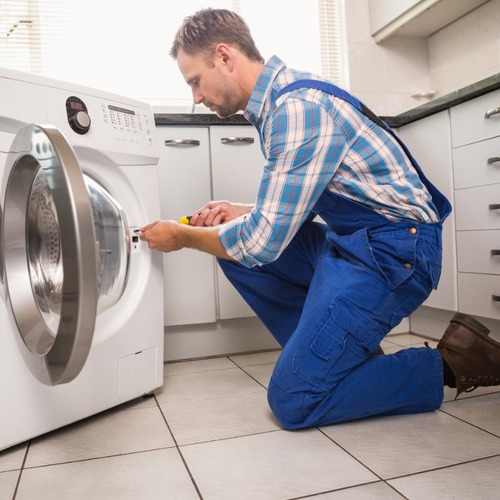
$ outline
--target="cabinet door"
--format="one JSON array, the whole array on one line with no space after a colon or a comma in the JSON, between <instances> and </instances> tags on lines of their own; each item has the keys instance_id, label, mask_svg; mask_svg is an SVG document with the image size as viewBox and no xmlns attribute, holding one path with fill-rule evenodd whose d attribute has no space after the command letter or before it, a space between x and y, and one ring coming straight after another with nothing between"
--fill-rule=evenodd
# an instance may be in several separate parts
<instances>
[{"instance_id":1,"label":"cabinet door","mask_svg":"<svg viewBox=\"0 0 500 500\"><path fill-rule=\"evenodd\" d=\"M157 130L160 145L159 182L162 219L178 220L181 216L189 214L202 206L211 199L209 132L207 127L181 127L159 126ZM214 260L212 256L192 250L186 249L182 251L164 254L165 326L216 322Z\"/></svg>"},{"instance_id":2,"label":"cabinet door","mask_svg":"<svg viewBox=\"0 0 500 500\"><path fill-rule=\"evenodd\" d=\"M210 126L213 193L214 200L220 200L225 199L236 202L250 203L254 202L264 162L264 158L261 152L258 134L253 126ZM253 312L236 291L217 266L217 279L220 319L226 319L255 316Z\"/></svg>"},{"instance_id":3,"label":"cabinet door","mask_svg":"<svg viewBox=\"0 0 500 500\"><path fill-rule=\"evenodd\" d=\"M397 131L419 163L429 180L451 201L453 200L453 181L452 154L450 136L450 124L448 110L418 121L403 127ZM449 310L457 310L457 274L455 224L453 214L451 214L444 223L443 232L443 264L441 277L437 291L433 291L424 305Z\"/></svg>"}]
</instances>

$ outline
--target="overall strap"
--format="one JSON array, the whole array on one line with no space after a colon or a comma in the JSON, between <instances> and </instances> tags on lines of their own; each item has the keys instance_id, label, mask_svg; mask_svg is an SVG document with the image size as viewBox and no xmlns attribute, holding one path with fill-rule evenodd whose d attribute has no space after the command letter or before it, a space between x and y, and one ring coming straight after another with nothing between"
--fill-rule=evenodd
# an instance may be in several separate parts
<instances>
[{"instance_id":1,"label":"overall strap","mask_svg":"<svg viewBox=\"0 0 500 500\"><path fill-rule=\"evenodd\" d=\"M429 191L436 203L439 199L443 205L439 211L443 220L451 211L451 206L448 201L427 178L420 167L418 163L407 147L394 131L379 117L365 105L355 97L343 89L331 83L319 80L305 79L301 79L293 82L282 88L278 94L277 99L284 94L302 88L310 88L317 89L346 101L377 125L382 128L394 137L405 153L417 171L422 181Z\"/></svg>"},{"instance_id":2,"label":"overall strap","mask_svg":"<svg viewBox=\"0 0 500 500\"><path fill-rule=\"evenodd\" d=\"M389 126L367 107L355 97L343 89L331 83L319 80L306 79L302 79L293 82L282 88L277 97L279 98L283 94L302 88L313 88L338 97L349 103L378 125L388 131L393 133Z\"/></svg>"}]
</instances>

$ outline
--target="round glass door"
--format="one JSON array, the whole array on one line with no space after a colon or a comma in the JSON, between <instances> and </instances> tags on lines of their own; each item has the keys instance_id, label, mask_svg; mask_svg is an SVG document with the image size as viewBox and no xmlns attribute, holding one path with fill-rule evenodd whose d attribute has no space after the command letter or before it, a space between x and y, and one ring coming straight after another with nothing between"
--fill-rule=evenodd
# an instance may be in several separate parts
<instances>
[{"instance_id":1,"label":"round glass door","mask_svg":"<svg viewBox=\"0 0 500 500\"><path fill-rule=\"evenodd\" d=\"M119 299L125 286L128 269L129 244L125 218L119 206L100 185L83 175L74 152L60 132L56 128L30 125L21 130L16 137L7 164L9 177L5 193L3 234L4 244L4 260L7 294L19 332L29 352L23 353L29 367L41 382L52 385L69 382L75 378L84 366L91 347L97 311L111 306Z\"/></svg>"}]
</instances>

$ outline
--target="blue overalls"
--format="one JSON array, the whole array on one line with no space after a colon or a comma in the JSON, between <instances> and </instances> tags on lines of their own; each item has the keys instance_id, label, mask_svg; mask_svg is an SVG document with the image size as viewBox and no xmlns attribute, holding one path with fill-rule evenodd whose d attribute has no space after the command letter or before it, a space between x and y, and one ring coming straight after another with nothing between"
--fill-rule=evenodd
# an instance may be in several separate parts
<instances>
[{"instance_id":1,"label":"blue overalls","mask_svg":"<svg viewBox=\"0 0 500 500\"><path fill-rule=\"evenodd\" d=\"M236 262L219 259L219 263L225 274L271 332L283 348L269 383L268 401L277 419L287 429L324 425L376 415L389 415L424 412L437 409L443 400L443 371L441 357L436 350L424 348L410 348L391 355L372 355L385 335L418 307L437 285L440 276L442 253L441 234L443 221L451 211L450 203L427 179L405 146L400 142L430 193L441 220L436 223L392 222L361 204L328 191L324 192L313 209L327 224L310 221L304 223L290 244L276 261L261 267L247 268ZM391 130L359 101L341 89L324 82L301 80L283 88L282 93L301 87L315 87L346 100L396 137Z\"/></svg>"}]
</instances>

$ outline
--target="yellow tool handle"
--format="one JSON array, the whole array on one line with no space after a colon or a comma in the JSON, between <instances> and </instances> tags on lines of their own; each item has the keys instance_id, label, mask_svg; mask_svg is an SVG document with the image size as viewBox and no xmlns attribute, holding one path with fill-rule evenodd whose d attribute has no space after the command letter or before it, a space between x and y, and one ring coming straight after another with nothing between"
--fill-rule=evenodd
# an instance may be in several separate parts
<instances>
[{"instance_id":1,"label":"yellow tool handle","mask_svg":"<svg viewBox=\"0 0 500 500\"><path fill-rule=\"evenodd\" d=\"M190 221L192 217L192 216L184 216L180 218L178 222L182 224L190 225Z\"/></svg>"}]
</instances>

